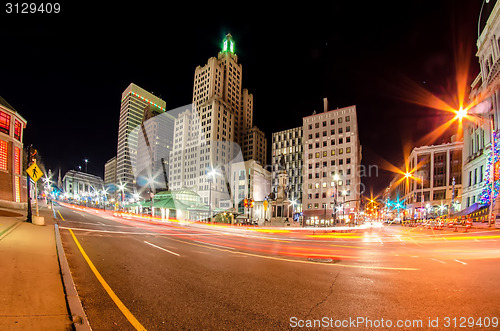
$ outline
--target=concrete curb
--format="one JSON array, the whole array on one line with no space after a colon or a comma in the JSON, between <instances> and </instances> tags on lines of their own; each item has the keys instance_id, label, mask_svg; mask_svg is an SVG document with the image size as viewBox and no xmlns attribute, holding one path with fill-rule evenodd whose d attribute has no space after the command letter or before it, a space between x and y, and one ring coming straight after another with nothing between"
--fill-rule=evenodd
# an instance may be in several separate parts
<instances>
[{"instance_id":1,"label":"concrete curb","mask_svg":"<svg viewBox=\"0 0 500 331\"><path fill-rule=\"evenodd\" d=\"M59 231L58 224L54 224L57 250L60 269L65 292L67 305L72 319L75 330L80 331L88 331L92 330L90 326L86 315L83 308L75 286L63 248Z\"/></svg>"}]
</instances>

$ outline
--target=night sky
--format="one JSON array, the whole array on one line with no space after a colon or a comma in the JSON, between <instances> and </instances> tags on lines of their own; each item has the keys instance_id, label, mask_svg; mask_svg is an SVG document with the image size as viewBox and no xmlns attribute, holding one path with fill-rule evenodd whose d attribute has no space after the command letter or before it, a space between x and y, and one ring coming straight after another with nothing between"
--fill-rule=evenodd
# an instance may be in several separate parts
<instances>
[{"instance_id":1,"label":"night sky","mask_svg":"<svg viewBox=\"0 0 500 331\"><path fill-rule=\"evenodd\" d=\"M254 124L265 132L270 143L272 133L302 125L302 117L322 110L324 97L328 97L331 109L357 105L364 166L379 164L384 160L399 166L403 161L403 144L411 145L422 136L448 119L450 115L403 100L417 85L444 99L454 94L456 48L460 45L470 46L470 83L480 71L476 57L477 24L482 0L432 1L335 1L327 6L295 5L289 2L281 7L270 7L251 2L235 7L228 3L169 5L148 4L144 1L129 3L117 2L112 6L94 2L62 3L61 14L6 14L3 6L0 15L0 93L28 122L24 139L25 145L32 144L38 149L46 165L55 172L76 169L88 157L88 172L103 176L104 163L116 154L121 92L132 82L164 99L168 110L191 103L194 67L206 64L208 57L217 56L224 34L231 33L236 43L236 52L243 67L243 84L254 96ZM378 177L362 178L369 191L378 192L389 184L390 173L380 169ZM491 10L496 1L492 0L483 11ZM435 143L447 142L450 137L444 136Z\"/></svg>"}]
</instances>

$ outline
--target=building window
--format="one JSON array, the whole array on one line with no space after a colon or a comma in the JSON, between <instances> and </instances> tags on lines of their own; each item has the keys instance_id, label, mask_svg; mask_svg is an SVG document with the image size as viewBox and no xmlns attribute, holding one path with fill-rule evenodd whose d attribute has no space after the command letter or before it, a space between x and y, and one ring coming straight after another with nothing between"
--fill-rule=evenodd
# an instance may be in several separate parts
<instances>
[{"instance_id":1,"label":"building window","mask_svg":"<svg viewBox=\"0 0 500 331\"><path fill-rule=\"evenodd\" d=\"M338 123L342 123L342 118L340 118L342 117L338 118Z\"/></svg>"},{"instance_id":2,"label":"building window","mask_svg":"<svg viewBox=\"0 0 500 331\"><path fill-rule=\"evenodd\" d=\"M335 124L335 120L333 119L331 119L331 125L334 125Z\"/></svg>"},{"instance_id":3,"label":"building window","mask_svg":"<svg viewBox=\"0 0 500 331\"><path fill-rule=\"evenodd\" d=\"M15 173L16 175L20 175L21 173L21 152L20 148L16 147L15 148L15 163L14 167L15 169Z\"/></svg>"},{"instance_id":4,"label":"building window","mask_svg":"<svg viewBox=\"0 0 500 331\"><path fill-rule=\"evenodd\" d=\"M16 120L15 119L14 136L15 138L19 140L21 140L21 122L20 122Z\"/></svg>"},{"instance_id":5,"label":"building window","mask_svg":"<svg viewBox=\"0 0 500 331\"><path fill-rule=\"evenodd\" d=\"M2 140L0 140L0 170L7 171L7 166L8 148L8 143Z\"/></svg>"},{"instance_id":6,"label":"building window","mask_svg":"<svg viewBox=\"0 0 500 331\"><path fill-rule=\"evenodd\" d=\"M331 129L331 135L334 135L335 133L335 129Z\"/></svg>"},{"instance_id":7,"label":"building window","mask_svg":"<svg viewBox=\"0 0 500 331\"><path fill-rule=\"evenodd\" d=\"M331 145L335 145L335 139L332 139L331 141Z\"/></svg>"},{"instance_id":8,"label":"building window","mask_svg":"<svg viewBox=\"0 0 500 331\"><path fill-rule=\"evenodd\" d=\"M339 128L338 131L339 134L342 134L343 132L343 128Z\"/></svg>"},{"instance_id":9,"label":"building window","mask_svg":"<svg viewBox=\"0 0 500 331\"><path fill-rule=\"evenodd\" d=\"M327 151L323 151L323 157L327 157Z\"/></svg>"},{"instance_id":10,"label":"building window","mask_svg":"<svg viewBox=\"0 0 500 331\"><path fill-rule=\"evenodd\" d=\"M349 115L345 117L345 121L348 122L350 121L350 116Z\"/></svg>"},{"instance_id":11,"label":"building window","mask_svg":"<svg viewBox=\"0 0 500 331\"><path fill-rule=\"evenodd\" d=\"M351 148L349 147L346 148L346 153L350 153L351 152Z\"/></svg>"},{"instance_id":12,"label":"building window","mask_svg":"<svg viewBox=\"0 0 500 331\"><path fill-rule=\"evenodd\" d=\"M331 153L332 156L335 155L335 150L333 149L332 148Z\"/></svg>"},{"instance_id":13,"label":"building window","mask_svg":"<svg viewBox=\"0 0 500 331\"><path fill-rule=\"evenodd\" d=\"M10 124L10 115L4 112L0 112L0 132L4 133L9 134Z\"/></svg>"}]
</instances>

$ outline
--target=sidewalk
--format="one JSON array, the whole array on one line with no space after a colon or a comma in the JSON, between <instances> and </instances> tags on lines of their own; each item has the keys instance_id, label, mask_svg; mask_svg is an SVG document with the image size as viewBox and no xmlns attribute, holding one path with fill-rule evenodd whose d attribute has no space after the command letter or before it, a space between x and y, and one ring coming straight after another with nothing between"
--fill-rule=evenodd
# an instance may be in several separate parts
<instances>
[{"instance_id":1,"label":"sidewalk","mask_svg":"<svg viewBox=\"0 0 500 331\"><path fill-rule=\"evenodd\" d=\"M25 222L26 216L26 211L14 210L0 208L0 330L72 330L73 326L68 311L59 265L55 239L54 223L52 211L42 207L39 214L45 218L45 226L40 226Z\"/></svg>"}]
</instances>

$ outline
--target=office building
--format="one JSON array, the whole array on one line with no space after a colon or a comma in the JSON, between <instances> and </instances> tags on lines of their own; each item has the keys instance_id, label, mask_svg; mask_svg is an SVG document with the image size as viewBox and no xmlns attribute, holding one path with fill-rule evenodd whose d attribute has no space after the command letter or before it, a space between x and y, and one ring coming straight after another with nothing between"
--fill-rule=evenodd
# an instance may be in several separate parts
<instances>
[{"instance_id":1,"label":"office building","mask_svg":"<svg viewBox=\"0 0 500 331\"><path fill-rule=\"evenodd\" d=\"M127 195L136 191L136 174L134 174L133 164L137 159L138 135L141 130L141 124L143 120L145 107L151 105L165 112L165 101L146 91L133 83L131 83L122 94L119 124L116 165L117 173L116 186L125 185L124 191Z\"/></svg>"},{"instance_id":2,"label":"office building","mask_svg":"<svg viewBox=\"0 0 500 331\"><path fill-rule=\"evenodd\" d=\"M401 171L392 181L390 187L391 192L389 196L391 201L400 203L399 210L400 218L412 219L433 218L439 216L452 214L461 210L462 192L462 156L463 142L457 140L457 136L453 136L451 142L439 145L423 146L414 148ZM464 180L472 180L475 184L485 180L481 174L476 172L473 178L467 176Z\"/></svg>"},{"instance_id":3,"label":"office building","mask_svg":"<svg viewBox=\"0 0 500 331\"><path fill-rule=\"evenodd\" d=\"M303 170L303 183L302 208L306 225L313 217L317 220L323 220L325 224L330 220L345 222L355 219L359 210L362 189L360 177L361 163L361 147L358 134L356 106L352 106L328 111L328 101L324 99L324 111L303 118L303 146L304 151Z\"/></svg>"},{"instance_id":4,"label":"office building","mask_svg":"<svg viewBox=\"0 0 500 331\"><path fill-rule=\"evenodd\" d=\"M295 128L272 133L272 190L276 195L278 188L278 175L281 170L286 170L288 177L287 197L290 201L295 201L295 208L296 212L302 212L302 206L303 172L303 126ZM284 161L285 169L281 169L282 162Z\"/></svg>"},{"instance_id":5,"label":"office building","mask_svg":"<svg viewBox=\"0 0 500 331\"><path fill-rule=\"evenodd\" d=\"M244 160L240 147L247 146L246 155L249 160L255 158L259 162L265 162L266 140L262 132L252 125L253 113L253 95L246 90L242 88L242 66L238 61L233 38L229 33L223 40L222 50L218 54L217 58L213 57L209 58L206 65L196 67L194 76L192 109L187 109L176 116L174 127L173 148L170 154L171 159L169 172L173 190L188 188L198 193L205 204L210 204L217 208L223 202L231 199L229 180L229 167L231 163Z\"/></svg>"}]
</instances>

